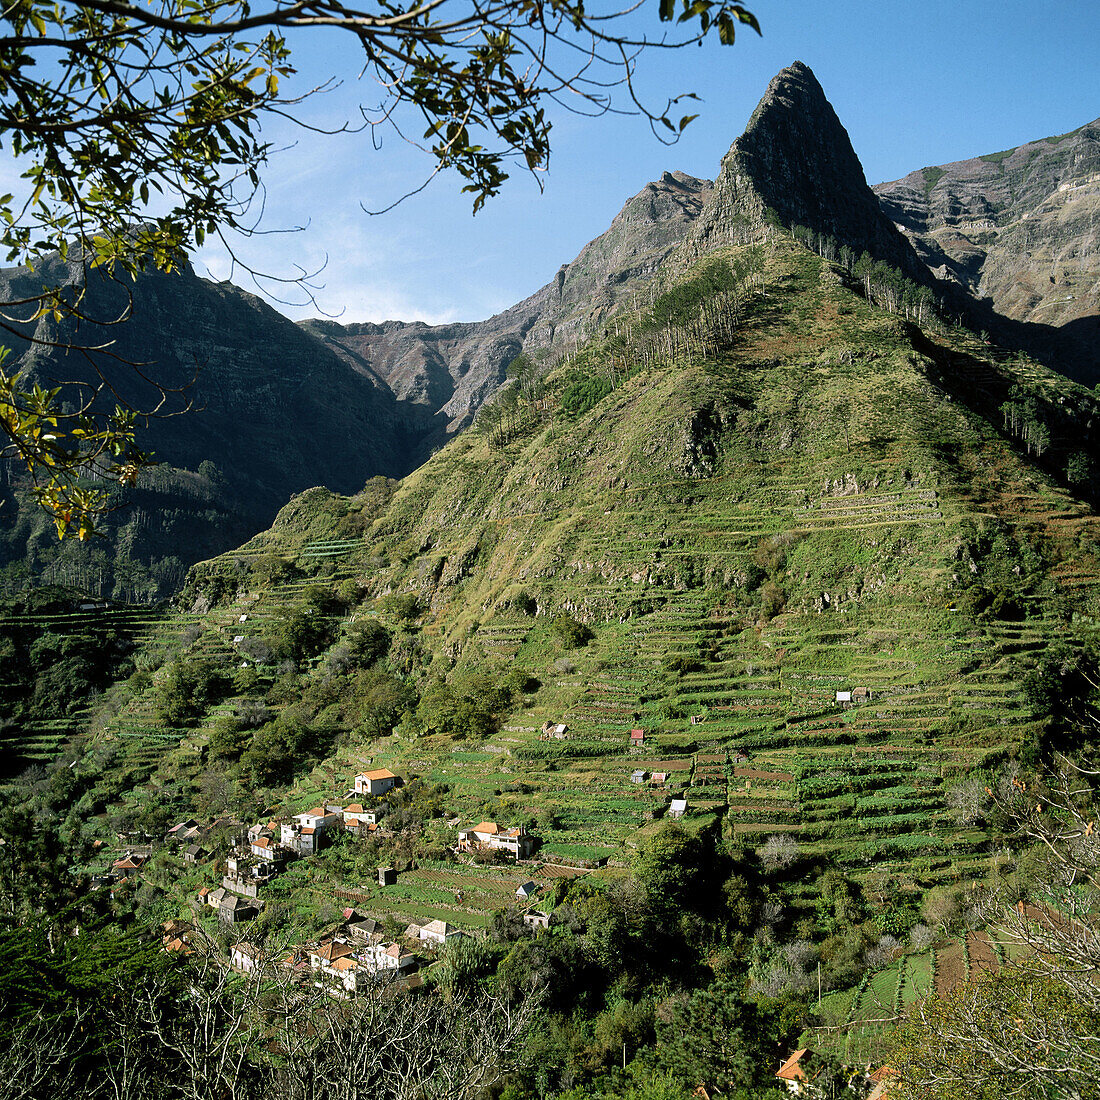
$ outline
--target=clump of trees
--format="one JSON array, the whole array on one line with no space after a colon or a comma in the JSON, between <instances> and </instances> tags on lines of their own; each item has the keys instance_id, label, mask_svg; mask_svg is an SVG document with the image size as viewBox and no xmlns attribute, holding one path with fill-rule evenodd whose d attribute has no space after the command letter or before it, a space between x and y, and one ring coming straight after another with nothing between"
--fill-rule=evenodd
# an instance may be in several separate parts
<instances>
[{"instance_id":1,"label":"clump of trees","mask_svg":"<svg viewBox=\"0 0 1100 1100\"><path fill-rule=\"evenodd\" d=\"M890 1058L900 1077L890 1091L903 1099L946 1100L959 1096L1095 1097L1100 1091L1100 850L1096 824L1100 817L1100 772L1061 756L1056 767L1042 779L1026 780L1014 774L988 792L1010 834L1039 853L1026 876L1008 882L984 899L981 914L1007 949L1005 963L996 973L976 975L945 997L931 997L899 1028Z\"/></svg>"}]
</instances>

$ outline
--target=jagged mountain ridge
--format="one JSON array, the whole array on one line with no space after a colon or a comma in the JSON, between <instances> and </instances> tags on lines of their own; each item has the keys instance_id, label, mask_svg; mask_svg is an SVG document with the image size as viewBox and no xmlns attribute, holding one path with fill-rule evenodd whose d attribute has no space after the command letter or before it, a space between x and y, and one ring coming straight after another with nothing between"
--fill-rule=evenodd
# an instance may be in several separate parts
<instances>
[{"instance_id":1,"label":"jagged mountain ridge","mask_svg":"<svg viewBox=\"0 0 1100 1100\"><path fill-rule=\"evenodd\" d=\"M289 494L313 483L348 492L374 474L398 476L416 467L461 427L502 384L510 361L522 350L544 360L574 347L659 271L663 283L703 254L755 234L770 219L831 234L857 252L865 250L916 278L929 278L928 270L882 210L867 184L847 134L810 69L798 61L774 77L743 135L732 144L715 183L669 172L628 201L607 230L534 295L484 322L438 326L393 322L353 325L311 320L296 327L243 291L202 281L189 271L175 277L145 276L135 285L135 322L111 333L121 351L176 385L202 367L194 393L204 410L157 424L153 447L167 465L135 499L134 523L121 513L113 546L146 561L167 553L179 558L171 573L143 587L141 598L167 594L187 564L238 543L269 523ZM49 529L25 508L7 528L5 561L23 560L34 575L50 542ZM68 581L112 593L110 554L89 574L74 551L64 549ZM30 359L43 378L66 376L73 363L39 349ZM204 458L219 468L218 484L194 476ZM1083 333L1096 324L1094 309L1070 323ZM27 274L9 272L4 276L10 298ZM1062 330L1039 325L1038 347ZM45 318L37 326L48 340L57 336ZM117 292L103 312L118 312ZM136 588L113 594L136 597Z\"/></svg>"},{"instance_id":2,"label":"jagged mountain ridge","mask_svg":"<svg viewBox=\"0 0 1100 1100\"><path fill-rule=\"evenodd\" d=\"M784 226L802 225L837 239L858 254L864 251L913 277L927 278L910 245L881 211L846 132L812 71L804 63L796 62L775 75L742 134L726 153L710 199L684 245L685 252L694 258L711 249L743 239L763 226L770 210Z\"/></svg>"},{"instance_id":3,"label":"jagged mountain ridge","mask_svg":"<svg viewBox=\"0 0 1100 1100\"><path fill-rule=\"evenodd\" d=\"M446 434L467 425L479 406L503 383L508 364L521 350L542 357L581 341L589 324L603 318L632 286L652 275L680 241L709 198L712 183L678 172L666 172L658 182L651 182L625 204L606 232L584 247L573 262L562 265L553 280L525 300L482 322L441 325L388 321L382 324L341 324L312 320L302 325L355 366L384 380L399 399L433 409L444 421ZM437 433L431 442L442 442Z\"/></svg>"},{"instance_id":4,"label":"jagged mountain ridge","mask_svg":"<svg viewBox=\"0 0 1100 1100\"><path fill-rule=\"evenodd\" d=\"M1064 368L1092 384L1100 375L1095 343L1100 334L1100 123L1098 119L1068 134L1028 142L1012 149L915 171L900 180L878 184L874 189L885 212L910 239L924 262L940 278L951 281L971 295L988 300L998 315L1048 329Z\"/></svg>"}]
</instances>

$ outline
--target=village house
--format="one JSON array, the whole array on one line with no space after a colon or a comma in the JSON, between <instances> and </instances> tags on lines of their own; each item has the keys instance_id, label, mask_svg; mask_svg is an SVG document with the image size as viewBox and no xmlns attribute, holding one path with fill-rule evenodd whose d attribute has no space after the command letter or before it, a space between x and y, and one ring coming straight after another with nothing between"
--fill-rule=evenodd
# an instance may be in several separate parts
<instances>
[{"instance_id":1,"label":"village house","mask_svg":"<svg viewBox=\"0 0 1100 1100\"><path fill-rule=\"evenodd\" d=\"M352 910L345 910L344 919L347 932L354 942L370 942L374 936L382 939L382 926L380 922L372 918L363 916Z\"/></svg>"},{"instance_id":2,"label":"village house","mask_svg":"<svg viewBox=\"0 0 1100 1100\"><path fill-rule=\"evenodd\" d=\"M275 836L279 828L278 822L274 821L270 821L266 823L259 822L249 827L247 831L247 840L250 845L258 837L265 835L271 837Z\"/></svg>"},{"instance_id":3,"label":"village house","mask_svg":"<svg viewBox=\"0 0 1100 1100\"><path fill-rule=\"evenodd\" d=\"M549 926L550 915L543 911L532 909L523 914L523 920L525 925L535 930L542 929L547 929Z\"/></svg>"},{"instance_id":4,"label":"village house","mask_svg":"<svg viewBox=\"0 0 1100 1100\"><path fill-rule=\"evenodd\" d=\"M850 690L838 690L836 693L836 703L845 709L854 705L868 702L872 699L872 694L870 690L864 687L858 687Z\"/></svg>"},{"instance_id":5,"label":"village house","mask_svg":"<svg viewBox=\"0 0 1100 1100\"><path fill-rule=\"evenodd\" d=\"M542 739L551 740L551 739L562 740L567 739L568 726L564 723L555 723L551 721L547 721L542 728Z\"/></svg>"},{"instance_id":6,"label":"village house","mask_svg":"<svg viewBox=\"0 0 1100 1100\"><path fill-rule=\"evenodd\" d=\"M630 742L631 748L643 747L645 743L645 734L643 729L635 728L630 731Z\"/></svg>"},{"instance_id":7,"label":"village house","mask_svg":"<svg viewBox=\"0 0 1100 1100\"><path fill-rule=\"evenodd\" d=\"M790 1095L795 1096L813 1096L818 1091L813 1087L815 1080L826 1070L826 1062L810 1048L804 1048L794 1052L780 1067L776 1074L777 1078L784 1082Z\"/></svg>"},{"instance_id":8,"label":"village house","mask_svg":"<svg viewBox=\"0 0 1100 1100\"><path fill-rule=\"evenodd\" d=\"M340 807L318 806L293 816L293 822L285 822L280 825L280 842L283 847L302 856L312 855L323 847L330 832L339 828L343 820L343 813Z\"/></svg>"},{"instance_id":9,"label":"village house","mask_svg":"<svg viewBox=\"0 0 1100 1100\"><path fill-rule=\"evenodd\" d=\"M520 885L515 892L517 897L522 900L528 900L537 893L540 888L538 884L532 881L527 881Z\"/></svg>"},{"instance_id":10,"label":"village house","mask_svg":"<svg viewBox=\"0 0 1100 1100\"><path fill-rule=\"evenodd\" d=\"M392 971L408 970L416 966L416 959L413 954L396 943L390 942L379 942L368 947L358 956L370 971L377 973Z\"/></svg>"},{"instance_id":11,"label":"village house","mask_svg":"<svg viewBox=\"0 0 1100 1100\"><path fill-rule=\"evenodd\" d=\"M194 926L190 922L177 918L172 918L162 923L162 950L167 953L174 954L189 955L195 952L191 941L195 934Z\"/></svg>"},{"instance_id":12,"label":"village house","mask_svg":"<svg viewBox=\"0 0 1100 1100\"><path fill-rule=\"evenodd\" d=\"M458 851L469 852L480 850L503 851L519 859L527 858L533 849L536 839L521 826L513 829L503 829L494 822L482 822L477 825L458 833Z\"/></svg>"},{"instance_id":13,"label":"village house","mask_svg":"<svg viewBox=\"0 0 1100 1100\"><path fill-rule=\"evenodd\" d=\"M331 979L349 994L357 992L364 980L385 972L396 973L413 969L416 963L415 956L397 944L390 942L372 942L358 949L342 937L336 937L307 950L307 956L312 970Z\"/></svg>"},{"instance_id":14,"label":"village house","mask_svg":"<svg viewBox=\"0 0 1100 1100\"><path fill-rule=\"evenodd\" d=\"M259 903L252 899L234 895L225 891L217 907L219 921L229 924L234 924L255 919L259 914Z\"/></svg>"},{"instance_id":15,"label":"village house","mask_svg":"<svg viewBox=\"0 0 1100 1100\"><path fill-rule=\"evenodd\" d=\"M259 969L262 963L262 953L259 948L243 940L230 948L230 968L242 974L249 974Z\"/></svg>"},{"instance_id":16,"label":"village house","mask_svg":"<svg viewBox=\"0 0 1100 1100\"><path fill-rule=\"evenodd\" d=\"M377 796L384 794L397 784L398 776L387 769L379 769L356 775L354 781L355 794Z\"/></svg>"},{"instance_id":17,"label":"village house","mask_svg":"<svg viewBox=\"0 0 1100 1100\"><path fill-rule=\"evenodd\" d=\"M250 852L257 859L267 861L274 861L278 855L278 847L272 837L260 835L250 843Z\"/></svg>"},{"instance_id":18,"label":"village house","mask_svg":"<svg viewBox=\"0 0 1100 1100\"><path fill-rule=\"evenodd\" d=\"M898 1075L896 1070L892 1066L884 1065L868 1075L868 1082L872 1085L872 1089L866 1100L887 1100L894 1080Z\"/></svg>"},{"instance_id":19,"label":"village house","mask_svg":"<svg viewBox=\"0 0 1100 1100\"><path fill-rule=\"evenodd\" d=\"M422 925L412 923L406 931L407 938L417 938L422 941L441 945L449 942L456 937L465 937L466 933L444 921L436 919Z\"/></svg>"},{"instance_id":20,"label":"village house","mask_svg":"<svg viewBox=\"0 0 1100 1100\"><path fill-rule=\"evenodd\" d=\"M128 852L122 857L112 863L112 870L120 875L125 876L133 872L140 870L148 860L147 856L135 854Z\"/></svg>"},{"instance_id":21,"label":"village house","mask_svg":"<svg viewBox=\"0 0 1100 1100\"><path fill-rule=\"evenodd\" d=\"M686 814L688 807L687 800L683 798L671 799L669 804L668 815L671 818L681 818Z\"/></svg>"},{"instance_id":22,"label":"village house","mask_svg":"<svg viewBox=\"0 0 1100 1100\"><path fill-rule=\"evenodd\" d=\"M293 816L295 823L301 828L308 828L325 830L333 828L339 825L342 817L342 809L328 806L318 806Z\"/></svg>"},{"instance_id":23,"label":"village house","mask_svg":"<svg viewBox=\"0 0 1100 1100\"><path fill-rule=\"evenodd\" d=\"M343 823L345 830L355 833L374 832L386 811L385 803L371 808L365 808L361 804L353 803L344 808L343 815Z\"/></svg>"},{"instance_id":24,"label":"village house","mask_svg":"<svg viewBox=\"0 0 1100 1100\"><path fill-rule=\"evenodd\" d=\"M198 836L201 832L198 822L193 819L189 819L180 822L168 829L165 835L165 841L180 841L184 838L185 834L191 834Z\"/></svg>"}]
</instances>

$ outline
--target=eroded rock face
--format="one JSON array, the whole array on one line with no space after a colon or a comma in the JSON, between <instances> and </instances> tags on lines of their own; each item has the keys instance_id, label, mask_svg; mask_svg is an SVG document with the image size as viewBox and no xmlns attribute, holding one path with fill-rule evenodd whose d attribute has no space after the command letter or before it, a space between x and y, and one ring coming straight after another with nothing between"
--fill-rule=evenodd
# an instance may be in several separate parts
<instances>
[{"instance_id":1,"label":"eroded rock face","mask_svg":"<svg viewBox=\"0 0 1100 1100\"><path fill-rule=\"evenodd\" d=\"M424 440L424 457L449 434L469 423L480 404L504 382L507 365L522 351L538 354L557 351L585 338L591 326L600 320L637 282L648 278L682 239L703 208L713 185L680 172L666 172L658 182L650 183L626 203L604 234L585 246L573 262L562 266L552 281L525 300L486 321L438 326L390 321L380 324L340 325L333 322L307 321L302 325L355 368L385 383L400 402L411 402L429 409L436 419L435 431Z\"/></svg>"},{"instance_id":2,"label":"eroded rock face","mask_svg":"<svg viewBox=\"0 0 1100 1100\"><path fill-rule=\"evenodd\" d=\"M743 135L736 139L724 159L708 204L693 228L685 248L691 256L750 237L764 224L769 208L785 226L804 225L832 237L858 254L864 251L914 276L927 277L908 243L881 210L846 132L810 68L797 61L775 76L754 112Z\"/></svg>"},{"instance_id":3,"label":"eroded rock face","mask_svg":"<svg viewBox=\"0 0 1100 1100\"><path fill-rule=\"evenodd\" d=\"M904 178L874 187L885 212L909 238L928 267L975 297L989 299L995 312L1034 327L1057 358L1053 364L1090 383L1100 380L1096 349L1100 326L1100 126L1098 119L1069 134L1033 141L1009 150L913 172Z\"/></svg>"}]
</instances>

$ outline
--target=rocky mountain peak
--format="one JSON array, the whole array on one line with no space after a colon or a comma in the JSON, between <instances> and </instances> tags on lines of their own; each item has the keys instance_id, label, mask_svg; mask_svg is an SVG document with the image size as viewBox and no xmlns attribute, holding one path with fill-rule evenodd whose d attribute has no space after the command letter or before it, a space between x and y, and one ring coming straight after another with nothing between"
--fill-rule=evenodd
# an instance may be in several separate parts
<instances>
[{"instance_id":1,"label":"rocky mountain peak","mask_svg":"<svg viewBox=\"0 0 1100 1100\"><path fill-rule=\"evenodd\" d=\"M785 226L802 225L832 236L858 253L865 251L913 275L923 270L910 246L881 211L844 128L811 69L798 60L774 76L743 133L725 154L710 204L697 221L687 252L695 255L756 233L771 209Z\"/></svg>"}]
</instances>

